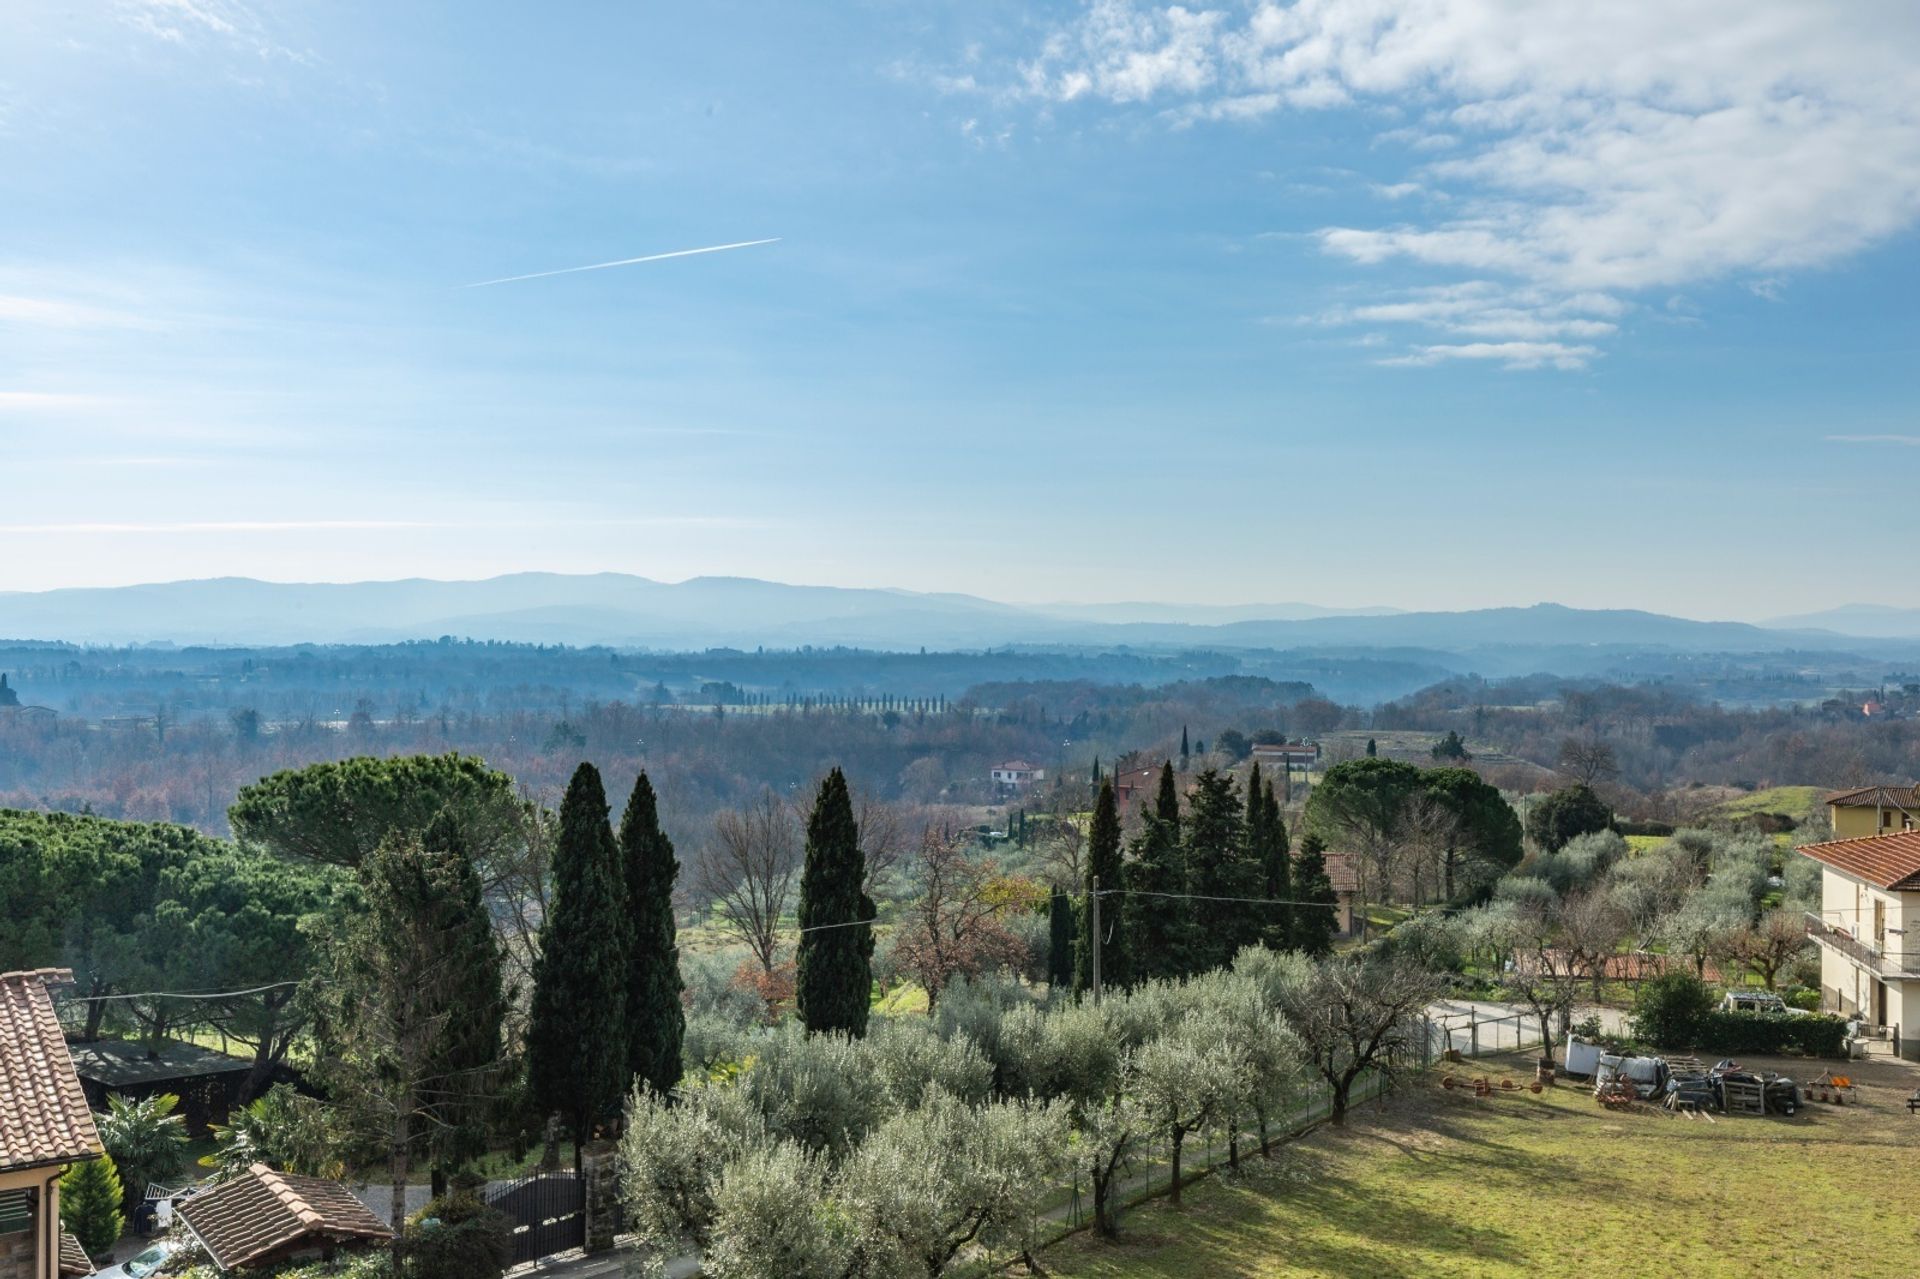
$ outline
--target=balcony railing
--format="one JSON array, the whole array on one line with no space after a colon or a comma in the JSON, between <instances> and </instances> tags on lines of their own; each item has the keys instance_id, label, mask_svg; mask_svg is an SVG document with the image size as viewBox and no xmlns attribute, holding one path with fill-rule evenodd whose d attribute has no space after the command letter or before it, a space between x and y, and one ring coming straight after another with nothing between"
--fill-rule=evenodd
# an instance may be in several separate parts
<instances>
[{"instance_id":1,"label":"balcony railing","mask_svg":"<svg viewBox=\"0 0 1920 1279\"><path fill-rule=\"evenodd\" d=\"M1832 925L1817 914L1808 911L1805 915L1807 935L1817 942L1830 947L1879 976L1901 978L1920 977L1920 969L1904 965L1878 949L1856 938L1847 930Z\"/></svg>"}]
</instances>

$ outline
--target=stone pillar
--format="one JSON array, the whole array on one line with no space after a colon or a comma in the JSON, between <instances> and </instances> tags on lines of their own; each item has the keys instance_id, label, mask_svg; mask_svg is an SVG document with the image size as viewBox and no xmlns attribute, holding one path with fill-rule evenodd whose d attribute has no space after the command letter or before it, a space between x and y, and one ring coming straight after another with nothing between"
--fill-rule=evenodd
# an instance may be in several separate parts
<instances>
[{"instance_id":1,"label":"stone pillar","mask_svg":"<svg viewBox=\"0 0 1920 1279\"><path fill-rule=\"evenodd\" d=\"M584 1252L591 1254L611 1251L621 1218L617 1180L617 1152L613 1143L603 1141L590 1144L582 1151L585 1227Z\"/></svg>"}]
</instances>

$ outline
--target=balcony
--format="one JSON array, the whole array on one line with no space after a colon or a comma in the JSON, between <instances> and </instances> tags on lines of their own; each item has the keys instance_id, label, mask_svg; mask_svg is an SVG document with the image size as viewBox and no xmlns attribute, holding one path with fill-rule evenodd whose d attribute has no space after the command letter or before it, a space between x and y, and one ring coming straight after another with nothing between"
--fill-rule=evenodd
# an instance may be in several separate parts
<instances>
[{"instance_id":1,"label":"balcony","mask_svg":"<svg viewBox=\"0 0 1920 1279\"><path fill-rule=\"evenodd\" d=\"M1835 950L1874 975L1885 978L1920 978L1920 968L1904 966L1894 958L1853 936L1849 931L1833 926L1816 914L1809 912L1805 915L1807 935L1817 942Z\"/></svg>"}]
</instances>

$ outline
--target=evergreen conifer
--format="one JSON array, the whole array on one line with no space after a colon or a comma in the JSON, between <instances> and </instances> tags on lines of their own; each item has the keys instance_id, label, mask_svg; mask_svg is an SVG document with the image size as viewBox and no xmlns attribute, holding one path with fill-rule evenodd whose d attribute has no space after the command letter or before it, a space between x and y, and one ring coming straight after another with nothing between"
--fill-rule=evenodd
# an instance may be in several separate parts
<instances>
[{"instance_id":1,"label":"evergreen conifer","mask_svg":"<svg viewBox=\"0 0 1920 1279\"><path fill-rule=\"evenodd\" d=\"M1049 897L1049 929L1048 980L1050 988L1055 991L1067 989L1072 985L1075 970L1074 957L1074 914L1070 898L1064 890L1055 887Z\"/></svg>"},{"instance_id":2,"label":"evergreen conifer","mask_svg":"<svg viewBox=\"0 0 1920 1279\"><path fill-rule=\"evenodd\" d=\"M842 771L835 767L822 784L808 822L798 912L801 935L797 957L796 1002L803 1024L810 1033L841 1032L857 1037L865 1035L871 999L872 902L862 890L864 866L849 789Z\"/></svg>"},{"instance_id":3,"label":"evergreen conifer","mask_svg":"<svg viewBox=\"0 0 1920 1279\"><path fill-rule=\"evenodd\" d=\"M1179 801L1171 762L1163 764L1155 806L1132 845L1132 858L1126 869L1126 896L1121 925L1127 932L1132 978L1137 981L1179 977L1188 971L1189 951L1193 933L1185 850L1181 837Z\"/></svg>"},{"instance_id":4,"label":"evergreen conifer","mask_svg":"<svg viewBox=\"0 0 1920 1279\"><path fill-rule=\"evenodd\" d=\"M553 868L553 902L541 931L541 951L535 966L527 1050L530 1092L544 1111L565 1116L578 1147L592 1138L595 1125L616 1115L629 1083L629 1043L625 1025L627 962L631 949L626 892L601 777L591 764L582 762L572 777L562 804Z\"/></svg>"},{"instance_id":5,"label":"evergreen conifer","mask_svg":"<svg viewBox=\"0 0 1920 1279\"><path fill-rule=\"evenodd\" d=\"M1318 835L1309 833L1303 840L1301 853L1294 875L1296 900L1312 904L1295 907L1292 943L1294 948L1316 957L1331 953L1333 937L1337 929L1337 897L1330 882L1324 858L1325 845Z\"/></svg>"},{"instance_id":6,"label":"evergreen conifer","mask_svg":"<svg viewBox=\"0 0 1920 1279\"><path fill-rule=\"evenodd\" d=\"M109 1254L125 1226L122 1211L123 1187L111 1157L103 1153L100 1157L69 1165L59 1178L59 1208L62 1225L90 1255L103 1256Z\"/></svg>"},{"instance_id":7,"label":"evergreen conifer","mask_svg":"<svg viewBox=\"0 0 1920 1279\"><path fill-rule=\"evenodd\" d=\"M679 867L673 845L660 826L657 797L647 774L640 772L624 811L618 835L632 945L627 966L626 1034L628 1038L627 1071L654 1091L665 1096L683 1074L681 1056L685 1025L672 898Z\"/></svg>"},{"instance_id":8,"label":"evergreen conifer","mask_svg":"<svg viewBox=\"0 0 1920 1279\"><path fill-rule=\"evenodd\" d=\"M1080 904L1073 985L1076 995L1091 989L1093 951L1091 893L1096 877L1102 893L1100 950L1103 988L1125 988L1131 980L1127 932L1124 919L1126 898L1120 894L1128 881L1121 854L1121 831L1114 788L1110 780L1102 784L1089 828L1089 850Z\"/></svg>"},{"instance_id":9,"label":"evergreen conifer","mask_svg":"<svg viewBox=\"0 0 1920 1279\"><path fill-rule=\"evenodd\" d=\"M1256 807L1260 815L1256 834L1250 835L1250 845L1261 871L1264 896L1273 902L1290 902L1293 896L1289 839L1280 805L1269 779L1261 784L1256 772L1249 794L1250 815ZM1261 942L1273 950L1292 949L1294 907L1289 904L1264 907Z\"/></svg>"}]
</instances>

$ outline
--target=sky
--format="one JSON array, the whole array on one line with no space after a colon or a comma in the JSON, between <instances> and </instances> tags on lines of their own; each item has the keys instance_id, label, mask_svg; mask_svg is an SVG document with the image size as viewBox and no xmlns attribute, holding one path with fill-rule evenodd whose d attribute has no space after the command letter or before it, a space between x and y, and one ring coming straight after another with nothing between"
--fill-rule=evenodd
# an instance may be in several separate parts
<instances>
[{"instance_id":1,"label":"sky","mask_svg":"<svg viewBox=\"0 0 1920 1279\"><path fill-rule=\"evenodd\" d=\"M1543 601L1755 620L1855 601L1918 605L1920 426L1920 8L1907 1L1259 0L1188 7L1094 3L369 4L340 0L13 0L0 53L0 591L236 575L304 581L602 571L964 591L1020 602L1135 599L1462 608ZM774 242L471 288L484 281L762 239Z\"/></svg>"}]
</instances>

